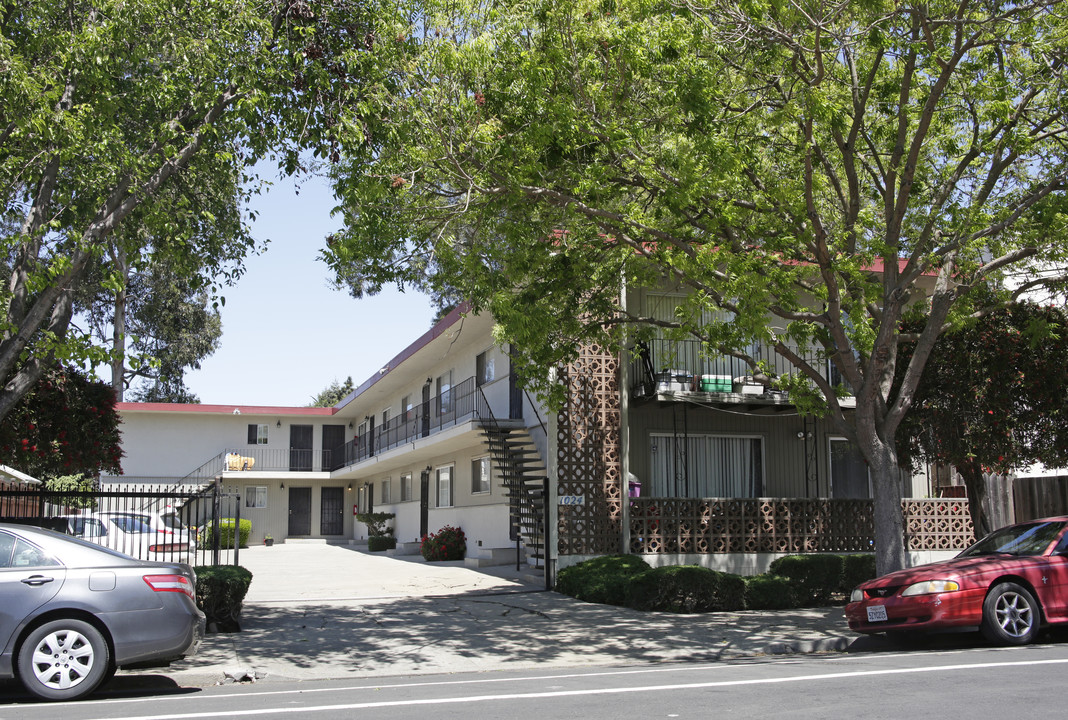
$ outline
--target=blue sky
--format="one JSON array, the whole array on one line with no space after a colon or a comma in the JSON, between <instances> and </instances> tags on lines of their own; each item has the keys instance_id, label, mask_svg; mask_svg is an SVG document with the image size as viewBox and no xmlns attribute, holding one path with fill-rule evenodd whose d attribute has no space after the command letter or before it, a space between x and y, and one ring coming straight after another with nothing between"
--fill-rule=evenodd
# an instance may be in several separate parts
<instances>
[{"instance_id":1,"label":"blue sky","mask_svg":"<svg viewBox=\"0 0 1068 720\"><path fill-rule=\"evenodd\" d=\"M186 385L206 404L303 406L334 380L342 381L350 375L357 386L429 328L434 313L428 298L412 290L402 294L391 288L374 297L358 300L330 286L328 266L317 258L325 236L339 227L340 220L329 216L335 200L325 182L309 181L297 193L293 181L284 178L251 203L259 215L251 227L257 240L270 239L265 254L246 258L246 273L235 286L221 289L226 301L221 310L223 329L220 348L204 361L200 370L186 372Z\"/></svg>"}]
</instances>

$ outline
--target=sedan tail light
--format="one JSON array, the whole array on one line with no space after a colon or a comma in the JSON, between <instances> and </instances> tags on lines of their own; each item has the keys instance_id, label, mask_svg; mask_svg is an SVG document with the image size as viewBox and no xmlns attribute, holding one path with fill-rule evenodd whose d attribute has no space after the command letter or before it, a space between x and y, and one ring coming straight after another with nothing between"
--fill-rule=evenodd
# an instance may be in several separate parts
<instances>
[{"instance_id":1,"label":"sedan tail light","mask_svg":"<svg viewBox=\"0 0 1068 720\"><path fill-rule=\"evenodd\" d=\"M178 592L186 595L195 601L195 594L193 586L189 579L183 575L171 574L165 575L150 575L142 576L147 585L155 592Z\"/></svg>"},{"instance_id":2,"label":"sedan tail light","mask_svg":"<svg viewBox=\"0 0 1068 720\"><path fill-rule=\"evenodd\" d=\"M167 553L176 554L186 552L188 549L187 545L175 543L167 543L165 544L155 544L149 545L148 550L153 553Z\"/></svg>"}]
</instances>

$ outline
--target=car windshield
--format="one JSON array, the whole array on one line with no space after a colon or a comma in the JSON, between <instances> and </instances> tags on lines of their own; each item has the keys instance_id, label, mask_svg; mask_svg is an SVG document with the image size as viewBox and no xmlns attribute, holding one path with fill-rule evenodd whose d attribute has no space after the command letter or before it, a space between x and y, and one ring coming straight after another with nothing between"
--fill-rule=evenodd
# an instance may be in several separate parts
<instances>
[{"instance_id":1,"label":"car windshield","mask_svg":"<svg viewBox=\"0 0 1068 720\"><path fill-rule=\"evenodd\" d=\"M111 518L111 522L121 529L124 533L151 533L152 529L147 524L137 517L131 516L120 516Z\"/></svg>"},{"instance_id":2,"label":"car windshield","mask_svg":"<svg viewBox=\"0 0 1068 720\"><path fill-rule=\"evenodd\" d=\"M1065 521L1028 523L1006 527L995 531L961 553L959 557L979 556L995 554L1009 554L1019 556L1039 555L1044 553L1065 527Z\"/></svg>"}]
</instances>

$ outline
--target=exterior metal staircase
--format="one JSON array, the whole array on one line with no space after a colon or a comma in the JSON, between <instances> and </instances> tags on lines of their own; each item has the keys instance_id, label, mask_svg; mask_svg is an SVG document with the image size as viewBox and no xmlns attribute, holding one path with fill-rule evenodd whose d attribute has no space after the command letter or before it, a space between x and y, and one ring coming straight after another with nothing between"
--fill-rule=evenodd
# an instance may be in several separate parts
<instances>
[{"instance_id":1,"label":"exterior metal staircase","mask_svg":"<svg viewBox=\"0 0 1068 720\"><path fill-rule=\"evenodd\" d=\"M547 473L544 462L534 442L525 428L502 425L492 418L482 420L482 432L490 451L493 462L509 499L510 537L517 542L517 552L521 543L526 549L526 559L529 566L544 567L546 539L545 516L545 490L547 482Z\"/></svg>"}]
</instances>

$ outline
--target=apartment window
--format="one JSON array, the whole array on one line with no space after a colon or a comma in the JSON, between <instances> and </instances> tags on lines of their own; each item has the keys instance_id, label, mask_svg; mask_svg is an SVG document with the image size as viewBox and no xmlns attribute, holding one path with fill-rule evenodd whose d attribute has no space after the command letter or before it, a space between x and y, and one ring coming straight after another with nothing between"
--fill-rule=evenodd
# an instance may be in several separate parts
<instances>
[{"instance_id":1,"label":"apartment window","mask_svg":"<svg viewBox=\"0 0 1068 720\"><path fill-rule=\"evenodd\" d=\"M253 445L268 445L268 424L248 424L248 444Z\"/></svg>"},{"instance_id":2,"label":"apartment window","mask_svg":"<svg viewBox=\"0 0 1068 720\"><path fill-rule=\"evenodd\" d=\"M402 412L404 413L404 417L407 422L414 418L414 405L411 398L411 395L407 395L402 398L401 403Z\"/></svg>"},{"instance_id":3,"label":"apartment window","mask_svg":"<svg viewBox=\"0 0 1068 720\"><path fill-rule=\"evenodd\" d=\"M832 438L828 439L829 445L830 497L837 499L870 499L872 495L869 471L863 456L858 447L844 438Z\"/></svg>"},{"instance_id":4,"label":"apartment window","mask_svg":"<svg viewBox=\"0 0 1068 720\"><path fill-rule=\"evenodd\" d=\"M401 502L411 501L413 499L412 494L412 472L401 474Z\"/></svg>"},{"instance_id":5,"label":"apartment window","mask_svg":"<svg viewBox=\"0 0 1068 720\"><path fill-rule=\"evenodd\" d=\"M478 386L482 386L491 382L495 379L495 374L494 359L490 350L488 350L477 355L476 360L476 381Z\"/></svg>"},{"instance_id":6,"label":"apartment window","mask_svg":"<svg viewBox=\"0 0 1068 720\"><path fill-rule=\"evenodd\" d=\"M387 504L392 502L391 493L391 478L386 478L381 482L380 499L380 503Z\"/></svg>"},{"instance_id":7,"label":"apartment window","mask_svg":"<svg viewBox=\"0 0 1068 720\"><path fill-rule=\"evenodd\" d=\"M722 498L747 498L760 497L764 484L763 445L761 437L747 436L705 435L677 436L653 433L650 438L650 471L648 486L643 485L642 494L657 497Z\"/></svg>"},{"instance_id":8,"label":"apartment window","mask_svg":"<svg viewBox=\"0 0 1068 720\"><path fill-rule=\"evenodd\" d=\"M392 408L387 408L382 411L382 416L381 414L382 420L381 424L384 428L387 426L391 416Z\"/></svg>"},{"instance_id":9,"label":"apartment window","mask_svg":"<svg viewBox=\"0 0 1068 720\"><path fill-rule=\"evenodd\" d=\"M267 486L246 486L245 491L245 508L267 508Z\"/></svg>"},{"instance_id":10,"label":"apartment window","mask_svg":"<svg viewBox=\"0 0 1068 720\"><path fill-rule=\"evenodd\" d=\"M436 473L437 487L437 507L451 507L453 504L452 479L452 466L437 469Z\"/></svg>"},{"instance_id":11,"label":"apartment window","mask_svg":"<svg viewBox=\"0 0 1068 720\"><path fill-rule=\"evenodd\" d=\"M490 492L491 472L491 461L489 457L477 459L472 462L472 485L471 492L475 494L484 494Z\"/></svg>"},{"instance_id":12,"label":"apartment window","mask_svg":"<svg viewBox=\"0 0 1068 720\"><path fill-rule=\"evenodd\" d=\"M439 414L444 415L449 414L452 410L452 372L451 370L437 377L436 384L436 388L439 401Z\"/></svg>"}]
</instances>

